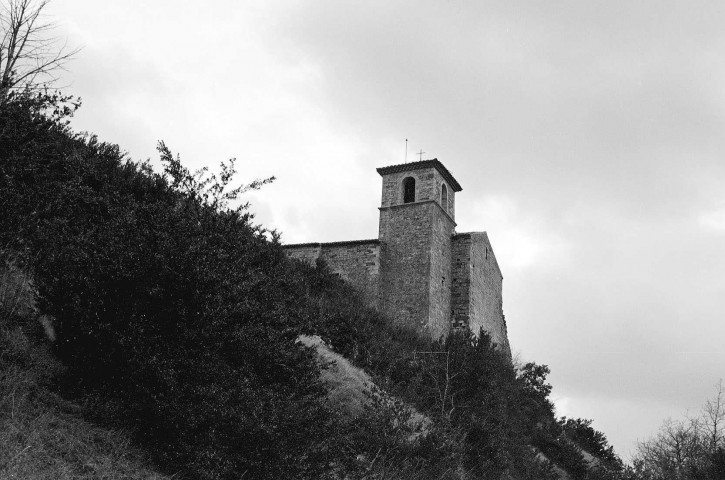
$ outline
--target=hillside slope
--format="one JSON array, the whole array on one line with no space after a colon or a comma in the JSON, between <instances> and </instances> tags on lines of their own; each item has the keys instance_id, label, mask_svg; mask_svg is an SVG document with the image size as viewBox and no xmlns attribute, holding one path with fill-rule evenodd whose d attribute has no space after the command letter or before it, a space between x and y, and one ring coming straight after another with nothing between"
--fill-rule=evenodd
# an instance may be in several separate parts
<instances>
[{"instance_id":1,"label":"hillside slope","mask_svg":"<svg viewBox=\"0 0 725 480\"><path fill-rule=\"evenodd\" d=\"M224 163L219 174L189 172L162 142L158 145L164 172L127 160L118 145L99 143L95 137L77 135L68 128L63 97L42 94L14 96L0 113L0 212L0 260L32 273L38 311L51 320L56 337L50 352L63 366L48 385L53 394L82 405L84 418L108 429L123 430L160 472L182 478L218 480L229 478L431 478L442 479L483 478L555 479L554 468L537 460L531 444L579 478L606 479L618 471L616 462L602 471L592 471L573 442L574 432L604 451L607 442L586 424L568 424L555 419L546 366L533 363L515 367L484 332L461 331L435 342L365 306L357 292L330 273L324 264L308 265L288 259L274 234L255 224L247 205L229 206L243 191L261 187L266 179L233 188L234 162ZM297 343L301 335L317 336L364 374L336 360L336 368L317 356L317 347ZM349 383L364 383L365 375L394 399L340 389ZM427 435L416 436L411 407L431 421ZM330 400L330 395L349 398L358 414L347 415ZM329 378L330 367L347 370L348 378L335 385ZM9 395L10 417L14 418L13 395ZM10 458L23 456L23 444ZM8 317L14 322L23 317L16 312ZM103 434L88 432L90 438L103 438Z\"/></svg>"}]
</instances>

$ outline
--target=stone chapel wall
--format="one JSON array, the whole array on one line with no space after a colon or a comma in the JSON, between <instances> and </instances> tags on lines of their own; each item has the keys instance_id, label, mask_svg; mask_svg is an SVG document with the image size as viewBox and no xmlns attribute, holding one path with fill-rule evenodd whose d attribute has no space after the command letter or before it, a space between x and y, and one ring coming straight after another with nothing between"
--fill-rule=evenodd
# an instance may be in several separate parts
<instances>
[{"instance_id":1,"label":"stone chapel wall","mask_svg":"<svg viewBox=\"0 0 725 480\"><path fill-rule=\"evenodd\" d=\"M493 341L504 351L510 354L506 324L502 308L502 276L486 232L456 234L453 238L453 248L452 325L459 327L467 325L476 335L482 328L490 334Z\"/></svg>"},{"instance_id":2,"label":"stone chapel wall","mask_svg":"<svg viewBox=\"0 0 725 480\"><path fill-rule=\"evenodd\" d=\"M470 316L470 288L471 282L470 273L470 258L471 240L470 235L464 234L453 235L452 241L451 300L451 323L453 328L461 328L469 326Z\"/></svg>"},{"instance_id":3,"label":"stone chapel wall","mask_svg":"<svg viewBox=\"0 0 725 480\"><path fill-rule=\"evenodd\" d=\"M385 208L403 204L402 184L403 178L412 177L416 182L416 202L429 201L434 201L440 205L442 184L446 184L448 193L448 206L441 206L446 213L453 219L455 218L455 192L453 188L436 169L432 168L393 173L383 176L383 182L381 204L381 208Z\"/></svg>"},{"instance_id":4,"label":"stone chapel wall","mask_svg":"<svg viewBox=\"0 0 725 480\"><path fill-rule=\"evenodd\" d=\"M318 258L323 259L332 273L349 282L362 293L367 303L375 308L379 307L380 245L379 240L362 240L356 241L288 245L284 246L285 250L290 257L314 264Z\"/></svg>"},{"instance_id":5,"label":"stone chapel wall","mask_svg":"<svg viewBox=\"0 0 725 480\"><path fill-rule=\"evenodd\" d=\"M455 190L434 165L428 163L425 167L384 173L380 213L379 238L383 246L382 255L381 295L383 311L392 318L424 329L433 338L447 335L450 328L451 235L455 227L453 216L455 209ZM403 204L403 180L409 177L415 179L415 201ZM442 205L442 184L448 189L446 205Z\"/></svg>"},{"instance_id":6,"label":"stone chapel wall","mask_svg":"<svg viewBox=\"0 0 725 480\"><path fill-rule=\"evenodd\" d=\"M431 209L436 208L431 201L381 208L380 217L381 262L384 266L381 277L381 310L393 320L403 322L413 326L427 328L429 316L430 238L433 231Z\"/></svg>"},{"instance_id":7,"label":"stone chapel wall","mask_svg":"<svg viewBox=\"0 0 725 480\"><path fill-rule=\"evenodd\" d=\"M429 330L433 338L447 335L450 331L451 291L451 235L454 225L453 221L446 215L438 214L434 218L432 227L430 265L429 322ZM433 210L441 210L437 204L430 204Z\"/></svg>"}]
</instances>

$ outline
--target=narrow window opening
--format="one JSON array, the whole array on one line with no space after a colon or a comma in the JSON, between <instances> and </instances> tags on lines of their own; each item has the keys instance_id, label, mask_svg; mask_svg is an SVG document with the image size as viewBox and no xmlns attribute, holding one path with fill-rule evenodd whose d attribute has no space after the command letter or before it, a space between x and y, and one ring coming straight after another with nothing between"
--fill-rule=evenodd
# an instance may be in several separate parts
<instances>
[{"instance_id":1,"label":"narrow window opening","mask_svg":"<svg viewBox=\"0 0 725 480\"><path fill-rule=\"evenodd\" d=\"M441 193L441 204L443 208L447 213L448 210L448 195L447 188L445 184L442 184Z\"/></svg>"},{"instance_id":2,"label":"narrow window opening","mask_svg":"<svg viewBox=\"0 0 725 480\"><path fill-rule=\"evenodd\" d=\"M415 202L415 179L411 177L408 177L403 180L403 203L410 203Z\"/></svg>"}]
</instances>

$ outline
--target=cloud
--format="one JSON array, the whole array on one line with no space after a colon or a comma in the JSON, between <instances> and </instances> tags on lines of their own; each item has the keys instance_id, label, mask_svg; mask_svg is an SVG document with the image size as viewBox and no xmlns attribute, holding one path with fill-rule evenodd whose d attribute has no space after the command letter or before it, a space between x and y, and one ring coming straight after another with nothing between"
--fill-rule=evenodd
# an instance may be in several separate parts
<instances>
[{"instance_id":1,"label":"cloud","mask_svg":"<svg viewBox=\"0 0 725 480\"><path fill-rule=\"evenodd\" d=\"M445 162L453 172L484 193L491 189L520 197L539 196L539 203L562 207L581 197L619 203L647 214L676 209L695 187L685 179L697 170L718 170L721 150L725 149L722 84L725 79L725 62L714 55L724 40L717 20L702 12L692 12L672 2L653 16L651 8L623 4L578 6L568 3L556 9L543 8L535 2L525 2L514 8L502 2L458 3L419 2L333 7L327 2L307 2L285 20L279 32L291 48L320 71L320 82L309 95L340 123L353 124L359 135L415 139L414 150L421 148Z\"/></svg>"},{"instance_id":2,"label":"cloud","mask_svg":"<svg viewBox=\"0 0 725 480\"><path fill-rule=\"evenodd\" d=\"M725 208L721 208L701 213L697 218L699 225L704 229L708 231L713 231L717 233L725 233Z\"/></svg>"},{"instance_id":3,"label":"cloud","mask_svg":"<svg viewBox=\"0 0 725 480\"><path fill-rule=\"evenodd\" d=\"M479 199L473 199L473 203L464 209L467 218L465 222L460 220L459 231L466 231L475 229L480 230L485 226L496 252L497 259L507 275L514 274L514 270L519 271L566 261L568 243L554 232L542 217L530 212L524 212L513 198L505 195L490 195Z\"/></svg>"}]
</instances>

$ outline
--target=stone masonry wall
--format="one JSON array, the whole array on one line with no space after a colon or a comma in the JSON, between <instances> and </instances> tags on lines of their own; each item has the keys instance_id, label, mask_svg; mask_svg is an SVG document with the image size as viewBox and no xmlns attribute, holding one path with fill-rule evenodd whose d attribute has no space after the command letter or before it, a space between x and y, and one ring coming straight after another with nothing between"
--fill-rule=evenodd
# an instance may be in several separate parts
<instances>
[{"instance_id":1,"label":"stone masonry wall","mask_svg":"<svg viewBox=\"0 0 725 480\"><path fill-rule=\"evenodd\" d=\"M438 204L429 203L429 208L434 219L432 226L433 230L431 235L430 252L429 321L429 330L433 338L447 335L450 330L451 313L451 237L455 224L449 216L444 214Z\"/></svg>"},{"instance_id":2,"label":"stone masonry wall","mask_svg":"<svg viewBox=\"0 0 725 480\"><path fill-rule=\"evenodd\" d=\"M424 329L434 338L447 334L450 327L450 244L454 223L450 217L443 212L439 204L433 201L422 201L380 209L381 273L381 309L392 318Z\"/></svg>"},{"instance_id":3,"label":"stone masonry wall","mask_svg":"<svg viewBox=\"0 0 725 480\"><path fill-rule=\"evenodd\" d=\"M435 179L435 190L434 194L436 199L446 213L450 216L452 220L455 220L455 193L448 183L438 171L434 169ZM442 185L445 184L447 188L448 200L448 206L442 204Z\"/></svg>"},{"instance_id":4,"label":"stone masonry wall","mask_svg":"<svg viewBox=\"0 0 725 480\"><path fill-rule=\"evenodd\" d=\"M486 232L457 234L453 238L453 267L454 283L452 295L452 323L457 326L467 325L476 334L482 328L490 334L493 340L505 352L510 355L506 324L502 309L502 276Z\"/></svg>"},{"instance_id":5,"label":"stone masonry wall","mask_svg":"<svg viewBox=\"0 0 725 480\"><path fill-rule=\"evenodd\" d=\"M362 240L358 241L290 245L283 247L290 257L299 259L313 264L319 258L323 259L331 271L352 284L356 289L362 293L367 303L372 306L379 308L380 241L376 240Z\"/></svg>"},{"instance_id":6,"label":"stone masonry wall","mask_svg":"<svg viewBox=\"0 0 725 480\"><path fill-rule=\"evenodd\" d=\"M399 205L403 205L403 195L402 182L407 177L411 177L415 179L416 183L416 202L433 200L440 204L441 200L441 184L446 183L448 191L448 207L444 209L453 221L455 218L455 193L442 176L435 168L428 168L390 174L383 176L381 208Z\"/></svg>"},{"instance_id":7,"label":"stone masonry wall","mask_svg":"<svg viewBox=\"0 0 725 480\"><path fill-rule=\"evenodd\" d=\"M470 256L471 240L470 235L461 234L452 236L452 253L451 258L452 262L451 283L451 323L454 328L468 327L470 318L470 286L471 282L470 275Z\"/></svg>"},{"instance_id":8,"label":"stone masonry wall","mask_svg":"<svg viewBox=\"0 0 725 480\"><path fill-rule=\"evenodd\" d=\"M428 325L429 309L430 247L432 229L430 209L434 205L430 202L423 202L380 208L381 274L381 310L396 321L426 329Z\"/></svg>"},{"instance_id":9,"label":"stone masonry wall","mask_svg":"<svg viewBox=\"0 0 725 480\"><path fill-rule=\"evenodd\" d=\"M323 244L321 257L325 260L333 273L337 273L344 279L349 282L363 294L368 304L377 308L379 304L380 244L377 240L364 242L344 244Z\"/></svg>"},{"instance_id":10,"label":"stone masonry wall","mask_svg":"<svg viewBox=\"0 0 725 480\"><path fill-rule=\"evenodd\" d=\"M314 265L316 261L319 257L321 252L321 243L309 243L307 244L285 245L283 248L289 257Z\"/></svg>"}]
</instances>

